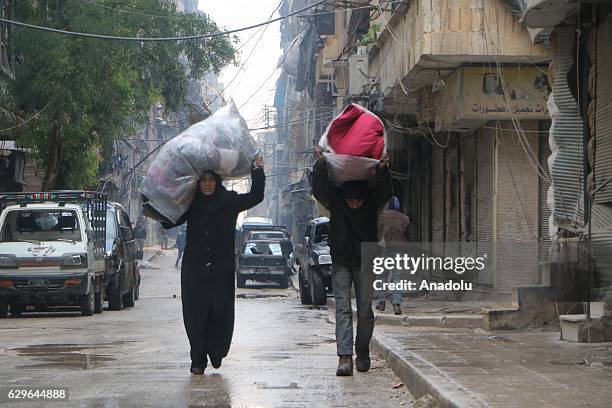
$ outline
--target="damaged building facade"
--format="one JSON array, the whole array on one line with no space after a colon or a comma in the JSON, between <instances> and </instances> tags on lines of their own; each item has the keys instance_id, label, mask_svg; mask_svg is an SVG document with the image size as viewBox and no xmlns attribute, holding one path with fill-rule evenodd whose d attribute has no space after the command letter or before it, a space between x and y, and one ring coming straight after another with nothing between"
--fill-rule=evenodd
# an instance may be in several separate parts
<instances>
[{"instance_id":1,"label":"damaged building facade","mask_svg":"<svg viewBox=\"0 0 612 408\"><path fill-rule=\"evenodd\" d=\"M597 69L609 63L610 30L606 31L608 6L559 2L560 12L536 12L547 18L563 16L545 24L530 14L537 11L536 1L512 0L410 0L402 1L354 1L347 5L322 6L282 22L283 72L278 80L275 104L280 124L278 141L286 147L286 161L295 164L288 179L281 209L296 216L296 203L307 203L306 209L298 209L300 218L321 214L309 194L307 180L312 157L301 153L312 151L328 123L349 102L358 102L379 115L385 123L396 195L413 222L415 241L464 244L480 253L498 253L488 269L473 279L484 295L494 292L496 308L487 313L488 329L560 322L560 316L568 312L601 316L607 312L601 300L610 281L601 252L609 251L609 193L612 189L610 155L606 155L611 88ZM284 1L282 11L288 14L313 2ZM589 29L580 30L580 18L589 20ZM453 252L453 246L437 246L438 250ZM601 26L596 35L590 32L592 25ZM596 253L594 259L588 256L589 247ZM588 246L589 237L600 245Z\"/></svg>"},{"instance_id":2,"label":"damaged building facade","mask_svg":"<svg viewBox=\"0 0 612 408\"><path fill-rule=\"evenodd\" d=\"M561 249L552 262L563 265L574 264L586 274L586 296L583 312L561 316L562 338L570 340L587 342L612 340L612 300L610 294L612 272L609 253L612 246L612 152L612 85L607 69L612 61L612 1L549 2L540 0L516 0L514 5L519 9L522 21L534 36L546 36L550 38L552 57L549 67L552 86L550 98L552 125L550 131L550 144L552 153L549 159L552 183L549 195L552 213L551 226Z\"/></svg>"}]
</instances>

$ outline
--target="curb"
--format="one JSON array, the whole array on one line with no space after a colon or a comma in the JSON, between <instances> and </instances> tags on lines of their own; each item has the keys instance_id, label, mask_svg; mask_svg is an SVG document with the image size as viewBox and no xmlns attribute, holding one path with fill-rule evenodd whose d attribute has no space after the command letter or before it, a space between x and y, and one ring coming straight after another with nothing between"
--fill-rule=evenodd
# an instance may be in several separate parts
<instances>
[{"instance_id":1,"label":"curb","mask_svg":"<svg viewBox=\"0 0 612 408\"><path fill-rule=\"evenodd\" d=\"M416 354L403 348L397 341L383 334L374 334L371 341L371 351L385 360L388 366L403 383L413 396L418 399L428 394L436 399L435 408L460 408L467 407L471 408L488 407L487 403L469 392L459 384L454 381L439 369ZM329 309L336 307L333 299L328 298Z\"/></svg>"},{"instance_id":2,"label":"curb","mask_svg":"<svg viewBox=\"0 0 612 408\"><path fill-rule=\"evenodd\" d=\"M402 349L401 345L392 339L383 335L376 335L372 338L371 345L372 351L386 360L387 364L401 380L416 399L428 394L437 400L436 407L440 408L477 407L488 407L487 403L469 392L433 365L409 350Z\"/></svg>"}]
</instances>

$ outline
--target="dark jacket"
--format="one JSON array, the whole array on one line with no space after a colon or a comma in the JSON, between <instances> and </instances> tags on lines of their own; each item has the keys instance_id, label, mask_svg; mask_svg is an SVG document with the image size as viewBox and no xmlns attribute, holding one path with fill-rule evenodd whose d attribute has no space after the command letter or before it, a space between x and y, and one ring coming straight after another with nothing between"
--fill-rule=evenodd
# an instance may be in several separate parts
<instances>
[{"instance_id":1,"label":"dark jacket","mask_svg":"<svg viewBox=\"0 0 612 408\"><path fill-rule=\"evenodd\" d=\"M328 176L327 164L324 159L319 159L314 165L312 181L312 192L316 199L326 208L330 211L330 230L329 237L330 251L333 262L338 262L347 265L359 265L361 258L361 243L368 242L377 242L377 229L379 212L392 195L392 188L391 177L388 169L377 169L374 187L369 189L361 208L354 210L349 208L339 188L333 185Z\"/></svg>"},{"instance_id":2,"label":"dark jacket","mask_svg":"<svg viewBox=\"0 0 612 408\"><path fill-rule=\"evenodd\" d=\"M186 233L181 231L177 234L176 241L176 245L178 249L183 250L185 249L186 243Z\"/></svg>"},{"instance_id":3,"label":"dark jacket","mask_svg":"<svg viewBox=\"0 0 612 408\"><path fill-rule=\"evenodd\" d=\"M241 194L226 190L217 179L217 188L213 196L207 197L197 192L192 205L179 222L187 221L187 238L181 273L181 283L184 324L190 341L192 362L205 363L207 355L218 358L225 357L229 350L233 333L234 319L235 275L235 228L238 214L260 203L264 199L265 177L263 169L257 169L252 172L252 186L249 193Z\"/></svg>"}]
</instances>

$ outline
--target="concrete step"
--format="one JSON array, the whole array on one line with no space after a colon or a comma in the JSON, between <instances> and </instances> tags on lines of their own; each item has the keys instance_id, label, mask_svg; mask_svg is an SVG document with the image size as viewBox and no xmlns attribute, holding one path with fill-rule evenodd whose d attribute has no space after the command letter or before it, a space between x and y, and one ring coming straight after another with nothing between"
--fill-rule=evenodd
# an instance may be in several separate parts
<instances>
[{"instance_id":1,"label":"concrete step","mask_svg":"<svg viewBox=\"0 0 612 408\"><path fill-rule=\"evenodd\" d=\"M575 314L571 315L562 315L559 317L561 330L561 339L566 341L582 343L595 343L612 341L612 326L606 325L607 321L601 318L595 318L587 319L586 314Z\"/></svg>"},{"instance_id":2,"label":"concrete step","mask_svg":"<svg viewBox=\"0 0 612 408\"><path fill-rule=\"evenodd\" d=\"M484 328L483 314L479 313L408 313L401 315L395 315L388 313L382 313L374 310L376 322L378 324L414 327L449 328L471 328L473 329ZM335 300L332 298L328 298L328 306L335 309ZM355 305L353 308L353 314L355 318L357 313Z\"/></svg>"}]
</instances>

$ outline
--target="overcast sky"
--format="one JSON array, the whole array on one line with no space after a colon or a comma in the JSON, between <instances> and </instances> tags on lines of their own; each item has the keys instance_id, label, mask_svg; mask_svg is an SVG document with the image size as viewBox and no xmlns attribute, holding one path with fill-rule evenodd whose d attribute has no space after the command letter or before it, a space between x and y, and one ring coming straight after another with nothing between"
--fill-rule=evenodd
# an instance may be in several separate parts
<instances>
[{"instance_id":1,"label":"overcast sky","mask_svg":"<svg viewBox=\"0 0 612 408\"><path fill-rule=\"evenodd\" d=\"M241 114L252 128L265 125L264 116L264 105L272 105L274 96L274 86L280 70L276 71L260 90L256 92L263 82L275 69L281 54L279 22L268 24L266 31L258 42L263 29L256 33L257 29L250 30L237 33L242 43L255 35L239 52L239 65L243 64L252 51L252 54L242 69L232 66L226 68L220 75L220 80L227 88L224 94L226 99L233 98L239 108L252 94L256 93L245 106L240 109ZM211 16L219 26L228 29L238 28L269 20L271 13L279 4L281 0L199 0L199 8ZM237 73L238 75L231 85L227 85ZM276 12L274 17L279 16Z\"/></svg>"}]
</instances>

